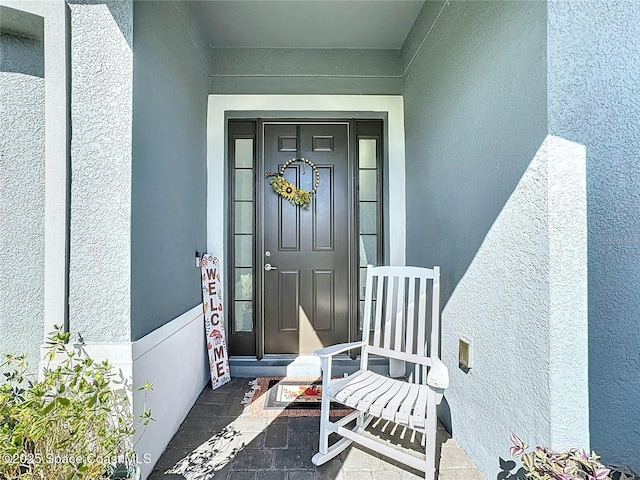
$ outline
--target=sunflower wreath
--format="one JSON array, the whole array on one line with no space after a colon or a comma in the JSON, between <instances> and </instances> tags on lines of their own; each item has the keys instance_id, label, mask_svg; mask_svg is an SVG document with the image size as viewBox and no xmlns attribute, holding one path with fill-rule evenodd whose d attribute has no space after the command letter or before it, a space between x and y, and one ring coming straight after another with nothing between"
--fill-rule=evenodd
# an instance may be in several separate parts
<instances>
[{"instance_id":1,"label":"sunflower wreath","mask_svg":"<svg viewBox=\"0 0 640 480\"><path fill-rule=\"evenodd\" d=\"M319 172L315 164L306 158L291 158L280 168L279 172L268 172L264 175L273 177L269 181L274 191L294 205L300 206L305 209L309 207L312 197L316 192L320 183L320 177ZM313 189L309 191L299 188L284 178L284 173L287 167L295 162L302 162L307 164L313 169L315 180Z\"/></svg>"}]
</instances>

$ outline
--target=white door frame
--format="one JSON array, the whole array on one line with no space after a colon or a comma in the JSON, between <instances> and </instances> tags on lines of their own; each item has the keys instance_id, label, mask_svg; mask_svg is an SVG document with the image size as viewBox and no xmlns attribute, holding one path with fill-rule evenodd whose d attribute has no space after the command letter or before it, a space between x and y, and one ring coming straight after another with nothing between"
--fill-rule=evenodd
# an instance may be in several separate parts
<instances>
[{"instance_id":1,"label":"white door frame","mask_svg":"<svg viewBox=\"0 0 640 480\"><path fill-rule=\"evenodd\" d=\"M207 134L207 249L224 262L226 258L226 245L227 231L225 205L227 174L225 163L227 146L226 135L226 120L230 117L255 112L261 117L292 118L296 116L309 120L310 113L335 118L358 118L374 112L386 115L386 141L388 156L388 174L385 179L387 184L389 212L387 222L389 262L394 265L405 265L406 227L405 182L405 142L403 97L396 95L375 96L371 95L212 95L208 99Z\"/></svg>"}]
</instances>

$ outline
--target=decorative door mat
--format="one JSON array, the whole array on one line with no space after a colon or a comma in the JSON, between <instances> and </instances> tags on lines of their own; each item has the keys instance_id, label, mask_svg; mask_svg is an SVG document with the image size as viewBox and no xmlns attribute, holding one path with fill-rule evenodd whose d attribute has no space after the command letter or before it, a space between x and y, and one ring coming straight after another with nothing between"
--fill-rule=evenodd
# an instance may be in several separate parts
<instances>
[{"instance_id":1,"label":"decorative door mat","mask_svg":"<svg viewBox=\"0 0 640 480\"><path fill-rule=\"evenodd\" d=\"M319 416L321 408L322 382L318 378L280 377L259 377L253 385L253 396L248 402L245 413L250 416ZM344 405L332 402L331 415L342 415L353 411Z\"/></svg>"}]
</instances>

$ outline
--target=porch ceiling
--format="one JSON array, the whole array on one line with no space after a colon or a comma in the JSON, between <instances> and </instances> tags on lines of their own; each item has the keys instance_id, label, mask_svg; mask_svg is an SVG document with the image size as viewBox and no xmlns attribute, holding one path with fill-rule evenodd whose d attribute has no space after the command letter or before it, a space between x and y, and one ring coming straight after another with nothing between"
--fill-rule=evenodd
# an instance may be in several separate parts
<instances>
[{"instance_id":1,"label":"porch ceiling","mask_svg":"<svg viewBox=\"0 0 640 480\"><path fill-rule=\"evenodd\" d=\"M202 1L192 0L190 6L208 40L211 47L274 48L343 48L366 49L397 49L401 48L425 0L230 0Z\"/></svg>"}]
</instances>

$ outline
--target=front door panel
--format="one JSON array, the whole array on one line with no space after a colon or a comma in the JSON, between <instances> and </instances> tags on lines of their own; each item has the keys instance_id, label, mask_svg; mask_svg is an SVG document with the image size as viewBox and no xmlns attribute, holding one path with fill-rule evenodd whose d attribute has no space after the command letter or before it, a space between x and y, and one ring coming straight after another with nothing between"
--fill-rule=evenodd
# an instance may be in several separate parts
<instances>
[{"instance_id":1,"label":"front door panel","mask_svg":"<svg viewBox=\"0 0 640 480\"><path fill-rule=\"evenodd\" d=\"M350 185L349 124L268 124L264 125L264 171L278 172L289 159L303 157L316 164L320 177L320 183L308 209L293 205L274 191L266 178L264 185L263 212L264 249L262 263L274 266L271 270L263 270L264 342L265 354L310 353L323 346L348 341L350 318L350 298L353 251L350 233L353 229L353 203ZM301 162L293 162L284 173L285 178L298 187L310 191L314 183L314 173L310 166Z\"/></svg>"}]
</instances>

